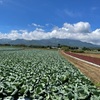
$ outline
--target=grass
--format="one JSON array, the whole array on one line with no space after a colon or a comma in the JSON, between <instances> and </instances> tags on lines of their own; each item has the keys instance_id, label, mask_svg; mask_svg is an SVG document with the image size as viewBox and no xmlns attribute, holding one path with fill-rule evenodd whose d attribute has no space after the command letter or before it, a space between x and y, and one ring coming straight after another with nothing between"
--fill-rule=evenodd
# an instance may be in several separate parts
<instances>
[{"instance_id":1,"label":"grass","mask_svg":"<svg viewBox=\"0 0 100 100\"><path fill-rule=\"evenodd\" d=\"M100 89L100 82L98 82L94 84L96 87Z\"/></svg>"}]
</instances>

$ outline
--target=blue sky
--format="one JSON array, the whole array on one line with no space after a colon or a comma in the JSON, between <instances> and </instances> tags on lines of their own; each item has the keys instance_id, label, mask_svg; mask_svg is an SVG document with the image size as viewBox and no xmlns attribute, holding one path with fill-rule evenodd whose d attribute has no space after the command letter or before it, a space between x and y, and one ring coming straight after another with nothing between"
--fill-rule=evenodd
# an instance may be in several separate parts
<instances>
[{"instance_id":1,"label":"blue sky","mask_svg":"<svg viewBox=\"0 0 100 100\"><path fill-rule=\"evenodd\" d=\"M100 44L100 41L98 37L100 37L100 22L99 24L100 16L100 0L0 0L0 38L6 38L15 39L19 38L28 39L45 39L54 37L59 38L70 38L72 39L74 35L76 37L73 39L77 39L79 40L88 42L96 44ZM79 35L78 37L76 36ZM94 36L95 34L95 38Z\"/></svg>"}]
</instances>

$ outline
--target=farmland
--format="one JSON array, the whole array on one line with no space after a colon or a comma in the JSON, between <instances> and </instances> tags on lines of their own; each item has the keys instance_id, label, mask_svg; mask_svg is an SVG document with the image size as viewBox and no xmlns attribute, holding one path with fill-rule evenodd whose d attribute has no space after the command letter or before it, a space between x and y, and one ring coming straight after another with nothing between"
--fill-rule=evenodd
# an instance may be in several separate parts
<instances>
[{"instance_id":1,"label":"farmland","mask_svg":"<svg viewBox=\"0 0 100 100\"><path fill-rule=\"evenodd\" d=\"M77 53L80 55L89 56L89 57L100 58L100 53Z\"/></svg>"},{"instance_id":2,"label":"farmland","mask_svg":"<svg viewBox=\"0 0 100 100\"><path fill-rule=\"evenodd\" d=\"M100 100L100 90L98 90L90 80L85 76L73 65L66 60L60 55L58 51L48 50L30 49L22 50L16 49L5 50L1 48L0 53L0 100L21 100L21 98L28 98L29 100L33 99L31 100L79 100L83 99L83 100L87 99L94 100Z\"/></svg>"},{"instance_id":3,"label":"farmland","mask_svg":"<svg viewBox=\"0 0 100 100\"><path fill-rule=\"evenodd\" d=\"M75 65L75 67L77 67L78 69L80 69L81 72L84 73L85 75L91 79L92 82L94 83L98 88L100 88L100 68L99 65L97 66L91 63L84 62L83 60L75 59L73 56L70 56L65 53L63 51L60 52L68 61L70 61L72 64ZM85 53L83 53L79 55L85 55ZM94 53L92 57L95 55L96 58L96 55ZM91 57L91 56L89 56L90 54L87 54L88 56ZM78 54L79 54L79 53ZM98 57L97 58L98 58Z\"/></svg>"},{"instance_id":4,"label":"farmland","mask_svg":"<svg viewBox=\"0 0 100 100\"><path fill-rule=\"evenodd\" d=\"M75 57L88 61L98 65L100 65L100 58L93 57L84 55L74 53L70 52L67 52L67 54L68 54Z\"/></svg>"}]
</instances>

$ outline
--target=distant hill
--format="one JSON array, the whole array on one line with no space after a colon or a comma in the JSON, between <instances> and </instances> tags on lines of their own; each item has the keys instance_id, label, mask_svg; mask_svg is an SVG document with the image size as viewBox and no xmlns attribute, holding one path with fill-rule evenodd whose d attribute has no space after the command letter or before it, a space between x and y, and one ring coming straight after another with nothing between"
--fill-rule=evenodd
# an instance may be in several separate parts
<instances>
[{"instance_id":1,"label":"distant hill","mask_svg":"<svg viewBox=\"0 0 100 100\"><path fill-rule=\"evenodd\" d=\"M0 39L0 44L5 44L13 40L7 39Z\"/></svg>"},{"instance_id":2,"label":"distant hill","mask_svg":"<svg viewBox=\"0 0 100 100\"><path fill-rule=\"evenodd\" d=\"M6 39L0 39L0 44L11 44L15 45L20 44L31 45L35 45L48 46L57 46L58 44L63 45L72 46L76 47L74 46L79 47L100 47L100 45L95 45L90 43L84 42L82 42L78 40L65 39L51 38L52 39L48 39L36 40L30 40L18 39L14 40Z\"/></svg>"}]
</instances>

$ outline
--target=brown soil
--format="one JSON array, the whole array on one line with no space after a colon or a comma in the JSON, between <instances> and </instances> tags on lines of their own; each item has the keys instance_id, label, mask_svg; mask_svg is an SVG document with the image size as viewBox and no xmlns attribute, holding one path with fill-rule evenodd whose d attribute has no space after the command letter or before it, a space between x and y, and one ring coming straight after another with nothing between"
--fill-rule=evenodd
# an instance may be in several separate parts
<instances>
[{"instance_id":1,"label":"brown soil","mask_svg":"<svg viewBox=\"0 0 100 100\"><path fill-rule=\"evenodd\" d=\"M78 53L79 55L83 55L91 57L100 58L100 54L87 53Z\"/></svg>"},{"instance_id":2,"label":"brown soil","mask_svg":"<svg viewBox=\"0 0 100 100\"><path fill-rule=\"evenodd\" d=\"M100 88L100 67L97 67L93 65L88 64L84 62L73 58L69 56L62 51L60 51L61 56L62 55L70 62L74 65L76 66L74 67L76 67L85 75L89 78L90 78L92 82L96 85L98 85L96 86Z\"/></svg>"}]
</instances>

